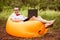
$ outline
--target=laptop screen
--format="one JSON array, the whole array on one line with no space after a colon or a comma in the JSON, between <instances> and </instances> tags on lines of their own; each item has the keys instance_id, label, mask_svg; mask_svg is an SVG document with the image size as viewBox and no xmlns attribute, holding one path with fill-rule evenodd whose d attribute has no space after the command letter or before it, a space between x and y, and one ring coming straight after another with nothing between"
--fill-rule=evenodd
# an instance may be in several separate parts
<instances>
[{"instance_id":1,"label":"laptop screen","mask_svg":"<svg viewBox=\"0 0 60 40\"><path fill-rule=\"evenodd\" d=\"M28 18L31 18L33 16L37 17L38 15L38 10L36 9L29 9L28 12Z\"/></svg>"}]
</instances>

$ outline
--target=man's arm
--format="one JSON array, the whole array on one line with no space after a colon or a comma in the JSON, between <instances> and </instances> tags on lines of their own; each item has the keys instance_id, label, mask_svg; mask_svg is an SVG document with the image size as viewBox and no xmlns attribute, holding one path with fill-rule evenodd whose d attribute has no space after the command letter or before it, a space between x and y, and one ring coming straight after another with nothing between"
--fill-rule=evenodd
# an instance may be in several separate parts
<instances>
[{"instance_id":1,"label":"man's arm","mask_svg":"<svg viewBox=\"0 0 60 40\"><path fill-rule=\"evenodd\" d=\"M12 19L13 18L9 19L12 20L14 22L22 22L22 20Z\"/></svg>"}]
</instances>

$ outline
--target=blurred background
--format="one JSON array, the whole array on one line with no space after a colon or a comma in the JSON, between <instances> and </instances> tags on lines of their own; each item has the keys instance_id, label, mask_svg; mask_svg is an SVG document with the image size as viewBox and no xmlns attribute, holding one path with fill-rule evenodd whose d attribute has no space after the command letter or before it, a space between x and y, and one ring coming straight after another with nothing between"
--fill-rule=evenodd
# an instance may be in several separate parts
<instances>
[{"instance_id":1,"label":"blurred background","mask_svg":"<svg viewBox=\"0 0 60 40\"><path fill-rule=\"evenodd\" d=\"M60 0L0 0L0 40L10 39L9 40L11 39L14 40L12 39L17 40L60 40ZM42 37L40 37L29 39L19 38L13 37L9 35L5 32L5 28L6 22L10 14L11 15L13 12L13 8L16 6L20 8L20 14L27 16L28 16L28 9L37 9L38 11L38 15L47 20L57 19L56 20L56 21L53 26L53 27L50 28L47 34Z\"/></svg>"}]
</instances>

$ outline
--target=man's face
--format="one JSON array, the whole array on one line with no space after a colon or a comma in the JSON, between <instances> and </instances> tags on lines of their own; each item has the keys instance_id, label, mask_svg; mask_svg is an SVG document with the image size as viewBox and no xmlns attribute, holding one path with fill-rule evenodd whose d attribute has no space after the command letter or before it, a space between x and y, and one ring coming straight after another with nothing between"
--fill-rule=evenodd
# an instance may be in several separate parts
<instances>
[{"instance_id":1,"label":"man's face","mask_svg":"<svg viewBox=\"0 0 60 40\"><path fill-rule=\"evenodd\" d=\"M14 8L14 13L17 14L19 13L19 8Z\"/></svg>"}]
</instances>

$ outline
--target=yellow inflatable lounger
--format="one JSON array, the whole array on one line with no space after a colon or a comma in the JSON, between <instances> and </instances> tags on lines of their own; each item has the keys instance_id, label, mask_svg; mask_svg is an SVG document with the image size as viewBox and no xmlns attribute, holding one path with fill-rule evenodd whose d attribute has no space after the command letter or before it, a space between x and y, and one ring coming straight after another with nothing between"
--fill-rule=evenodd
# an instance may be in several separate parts
<instances>
[{"instance_id":1,"label":"yellow inflatable lounger","mask_svg":"<svg viewBox=\"0 0 60 40\"><path fill-rule=\"evenodd\" d=\"M6 26L6 32L11 35L14 36L18 37L29 38L41 36L45 34L46 34L46 33L48 29L49 28L45 28L44 24L39 21L32 21L20 22L13 22L12 20L8 19Z\"/></svg>"}]
</instances>

